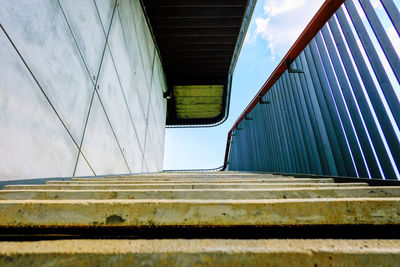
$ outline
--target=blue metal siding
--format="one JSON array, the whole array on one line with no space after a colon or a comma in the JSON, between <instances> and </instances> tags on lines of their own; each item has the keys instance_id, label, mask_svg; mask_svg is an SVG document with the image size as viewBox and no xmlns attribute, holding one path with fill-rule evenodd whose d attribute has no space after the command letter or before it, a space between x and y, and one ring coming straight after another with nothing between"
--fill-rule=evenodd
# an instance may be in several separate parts
<instances>
[{"instance_id":1,"label":"blue metal siding","mask_svg":"<svg viewBox=\"0 0 400 267\"><path fill-rule=\"evenodd\" d=\"M377 13L368 0L347 0L302 52L291 64L289 69L285 72L260 101L247 115L247 119L239 124L231 138L232 145L229 152L228 170L316 174L393 179L399 179L400 159L400 145L399 126L400 108L399 93L400 59L383 25L382 18ZM392 0L381 0L383 10L389 18L399 37L400 14L398 8ZM361 9L365 13L365 20L359 15ZM368 23L372 31L367 30ZM381 52L386 59L382 58Z\"/></svg>"}]
</instances>

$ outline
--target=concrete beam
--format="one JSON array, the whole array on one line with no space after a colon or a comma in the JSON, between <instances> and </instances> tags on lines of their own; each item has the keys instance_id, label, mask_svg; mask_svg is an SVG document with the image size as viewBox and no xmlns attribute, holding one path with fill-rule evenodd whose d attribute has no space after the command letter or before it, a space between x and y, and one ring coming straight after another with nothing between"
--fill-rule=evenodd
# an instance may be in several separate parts
<instances>
[{"instance_id":1,"label":"concrete beam","mask_svg":"<svg viewBox=\"0 0 400 267\"><path fill-rule=\"evenodd\" d=\"M195 227L214 226L287 226L318 225L353 225L366 224L377 225L400 224L400 198L344 198L340 199L301 199L271 200L0 200L0 227L94 227L98 226L139 227L164 226L191 226Z\"/></svg>"},{"instance_id":2,"label":"concrete beam","mask_svg":"<svg viewBox=\"0 0 400 267\"><path fill-rule=\"evenodd\" d=\"M176 189L138 190L37 190L0 190L0 200L35 199L39 200L76 199L172 199L284 199L307 198L337 198L394 197L400 197L400 187L347 187L339 188L331 187L321 188L317 187L315 188L285 188L263 189L227 189L223 190L217 189L193 189L187 190Z\"/></svg>"},{"instance_id":3,"label":"concrete beam","mask_svg":"<svg viewBox=\"0 0 400 267\"><path fill-rule=\"evenodd\" d=\"M35 185L10 185L4 186L4 189L9 190L30 190L35 189L44 190L48 189L51 190L121 190L144 189L219 189L238 188L242 189L259 188L276 188L299 187L340 187L369 186L365 183L340 183L336 184L332 183L276 183L216 183L176 183L172 184L63 184L59 185L55 184Z\"/></svg>"},{"instance_id":4,"label":"concrete beam","mask_svg":"<svg viewBox=\"0 0 400 267\"><path fill-rule=\"evenodd\" d=\"M0 242L0 266L29 266L33 263L37 266L45 266L50 264L56 266L93 266L150 266L174 266L186 263L192 266L326 266L396 266L400 261L400 240L298 240L294 239L288 240L244 240L198 239L191 240L177 239L165 239L163 240L68 240L25 242Z\"/></svg>"}]
</instances>

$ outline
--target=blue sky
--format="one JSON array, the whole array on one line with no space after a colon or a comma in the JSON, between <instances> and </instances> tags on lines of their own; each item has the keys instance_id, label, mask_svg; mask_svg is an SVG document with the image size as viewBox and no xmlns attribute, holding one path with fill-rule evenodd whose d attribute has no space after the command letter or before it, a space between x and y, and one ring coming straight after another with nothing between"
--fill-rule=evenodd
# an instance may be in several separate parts
<instances>
[{"instance_id":1,"label":"blue sky","mask_svg":"<svg viewBox=\"0 0 400 267\"><path fill-rule=\"evenodd\" d=\"M233 79L229 117L226 122L219 126L211 128L167 129L166 132L164 162L164 169L179 169L214 168L223 165L227 134L233 124L267 79L324 1L320 0L258 0L240 56L236 66ZM400 55L400 40L397 35L394 28L389 21L383 21L388 34ZM370 0L379 14L384 12L379 0ZM385 58L382 63L389 69L390 68ZM400 0L394 0L395 4L400 6ZM396 91L400 97L400 88L396 87ZM395 77L389 74L393 82Z\"/></svg>"}]
</instances>

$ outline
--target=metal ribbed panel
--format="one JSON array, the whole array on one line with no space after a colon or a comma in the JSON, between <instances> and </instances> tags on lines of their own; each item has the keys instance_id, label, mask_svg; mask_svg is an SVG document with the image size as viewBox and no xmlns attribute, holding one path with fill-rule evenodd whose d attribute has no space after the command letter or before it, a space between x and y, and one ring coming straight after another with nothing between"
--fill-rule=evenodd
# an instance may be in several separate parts
<instances>
[{"instance_id":1,"label":"metal ribbed panel","mask_svg":"<svg viewBox=\"0 0 400 267\"><path fill-rule=\"evenodd\" d=\"M260 99L259 103L245 111L247 119L241 121L232 139L233 145L230 149L229 169L292 173L303 173L391 179L399 179L398 170L400 166L400 139L399 128L400 104L398 94L399 83L400 59L385 29L387 22L383 17L387 16L393 27L398 31L400 18L398 8L392 0L381 0L382 8L377 12L368 0L347 0L336 12L305 48L295 59L290 60L286 70Z\"/></svg>"}]
</instances>

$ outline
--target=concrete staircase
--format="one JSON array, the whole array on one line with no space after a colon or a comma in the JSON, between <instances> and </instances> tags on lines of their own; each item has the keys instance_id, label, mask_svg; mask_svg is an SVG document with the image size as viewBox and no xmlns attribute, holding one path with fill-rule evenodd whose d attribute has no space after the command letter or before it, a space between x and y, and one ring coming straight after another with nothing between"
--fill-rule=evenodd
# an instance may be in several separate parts
<instances>
[{"instance_id":1,"label":"concrete staircase","mask_svg":"<svg viewBox=\"0 0 400 267\"><path fill-rule=\"evenodd\" d=\"M207 173L164 173L114 177L75 178L71 180L49 181L42 185L7 185L0 192L0 266L27 265L75 266L80 265L130 265L151 266L155 265L200 266L204 265L223 266L243 265L256 266L264 265L313 266L349 265L394 266L400 264L400 186L370 186L364 182L336 183L332 178L298 178L268 174L224 172Z\"/></svg>"}]
</instances>

